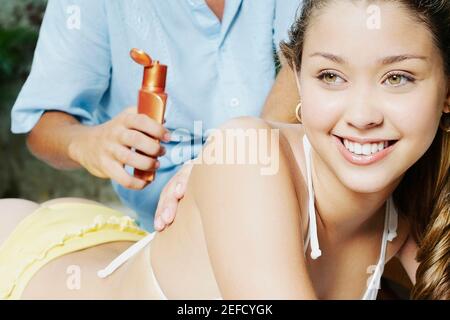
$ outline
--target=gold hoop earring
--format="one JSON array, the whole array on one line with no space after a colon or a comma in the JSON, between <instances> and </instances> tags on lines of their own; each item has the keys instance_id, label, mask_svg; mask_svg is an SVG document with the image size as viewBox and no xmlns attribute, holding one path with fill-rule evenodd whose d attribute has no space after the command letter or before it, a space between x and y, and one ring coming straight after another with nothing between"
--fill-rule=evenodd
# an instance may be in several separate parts
<instances>
[{"instance_id":1,"label":"gold hoop earring","mask_svg":"<svg viewBox=\"0 0 450 320\"><path fill-rule=\"evenodd\" d=\"M300 123L302 123L301 112L302 102L300 101L297 105L295 111L295 115L297 119Z\"/></svg>"},{"instance_id":2,"label":"gold hoop earring","mask_svg":"<svg viewBox=\"0 0 450 320\"><path fill-rule=\"evenodd\" d=\"M444 114L441 119L439 125L442 130L447 133L450 133L450 114Z\"/></svg>"}]
</instances>

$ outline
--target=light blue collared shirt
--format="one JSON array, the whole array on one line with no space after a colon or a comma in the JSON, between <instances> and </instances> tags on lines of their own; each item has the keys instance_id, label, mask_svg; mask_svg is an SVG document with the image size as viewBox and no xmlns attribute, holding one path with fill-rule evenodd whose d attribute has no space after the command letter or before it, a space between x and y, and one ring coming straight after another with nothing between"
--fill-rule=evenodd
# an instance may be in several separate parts
<instances>
[{"instance_id":1,"label":"light blue collared shirt","mask_svg":"<svg viewBox=\"0 0 450 320\"><path fill-rule=\"evenodd\" d=\"M129 58L130 48L140 48L149 53L154 60L158 60L169 66L166 91L169 95L166 112L166 127L173 132L173 141L166 145L167 155L162 158L156 181L141 191L127 190L113 181L113 186L123 203L137 212L141 224L149 231L153 230L153 216L162 188L184 162L196 156L205 138L208 129L217 127L228 119L244 115L259 116L268 93L273 84L275 75L274 50L282 39L287 38L287 32L294 19L300 0L227 0L222 23L202 0L49 0L33 62L32 70L12 110L12 133L28 133L46 110L59 110L72 114L85 125L94 125L106 122L129 106L137 104L137 95L142 79L142 68ZM133 168L125 167L131 175Z\"/></svg>"}]
</instances>

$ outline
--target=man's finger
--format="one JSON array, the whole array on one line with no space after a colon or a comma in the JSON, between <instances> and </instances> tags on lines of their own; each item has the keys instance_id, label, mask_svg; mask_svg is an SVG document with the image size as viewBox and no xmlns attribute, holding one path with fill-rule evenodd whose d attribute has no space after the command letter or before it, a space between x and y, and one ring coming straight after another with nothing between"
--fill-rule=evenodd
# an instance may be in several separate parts
<instances>
[{"instance_id":1,"label":"man's finger","mask_svg":"<svg viewBox=\"0 0 450 320\"><path fill-rule=\"evenodd\" d=\"M174 194L177 199L180 200L184 197L185 191L186 191L187 179L185 180L179 179L176 185Z\"/></svg>"},{"instance_id":2,"label":"man's finger","mask_svg":"<svg viewBox=\"0 0 450 320\"><path fill-rule=\"evenodd\" d=\"M110 175L111 179L115 181L124 187L128 189L139 190L143 189L147 184L147 182L143 180L134 177L128 174L125 170L122 165L117 162L113 162L108 169L108 174Z\"/></svg>"},{"instance_id":3,"label":"man's finger","mask_svg":"<svg viewBox=\"0 0 450 320\"><path fill-rule=\"evenodd\" d=\"M156 231L161 231L163 230L165 226L163 221L162 220L160 216L155 216L154 223L154 227Z\"/></svg>"},{"instance_id":4,"label":"man's finger","mask_svg":"<svg viewBox=\"0 0 450 320\"><path fill-rule=\"evenodd\" d=\"M183 198L186 191L187 184L192 171L193 165L194 164L185 164L182 169L178 172L176 182L175 191L175 195L179 200Z\"/></svg>"},{"instance_id":5,"label":"man's finger","mask_svg":"<svg viewBox=\"0 0 450 320\"><path fill-rule=\"evenodd\" d=\"M165 204L164 208L161 214L161 218L163 222L167 225L171 224L173 221L175 216L176 210L178 206L178 200L168 200Z\"/></svg>"},{"instance_id":6,"label":"man's finger","mask_svg":"<svg viewBox=\"0 0 450 320\"><path fill-rule=\"evenodd\" d=\"M170 186L170 180L169 182L163 189L160 195L160 196L155 213L155 220L156 218L156 217L161 215L163 208L164 210L164 205L166 201L167 196L170 192L169 188Z\"/></svg>"}]
</instances>

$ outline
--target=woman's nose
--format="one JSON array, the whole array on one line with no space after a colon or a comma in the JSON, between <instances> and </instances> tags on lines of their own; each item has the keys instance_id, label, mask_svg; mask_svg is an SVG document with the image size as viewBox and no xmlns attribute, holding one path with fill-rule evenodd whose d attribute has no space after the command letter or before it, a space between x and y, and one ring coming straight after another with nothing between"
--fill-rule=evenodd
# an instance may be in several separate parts
<instances>
[{"instance_id":1,"label":"woman's nose","mask_svg":"<svg viewBox=\"0 0 450 320\"><path fill-rule=\"evenodd\" d=\"M383 123L384 117L380 107L380 100L373 94L371 94L369 90L362 90L357 93L349 93L349 95L353 95L353 98L349 99L346 108L344 117L347 124L361 130L367 129L381 125Z\"/></svg>"}]
</instances>

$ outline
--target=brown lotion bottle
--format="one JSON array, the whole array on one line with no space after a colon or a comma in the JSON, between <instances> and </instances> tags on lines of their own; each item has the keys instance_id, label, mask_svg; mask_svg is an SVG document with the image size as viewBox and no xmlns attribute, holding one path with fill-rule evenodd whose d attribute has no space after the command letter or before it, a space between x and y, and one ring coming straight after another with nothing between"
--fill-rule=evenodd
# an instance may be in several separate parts
<instances>
[{"instance_id":1,"label":"brown lotion bottle","mask_svg":"<svg viewBox=\"0 0 450 320\"><path fill-rule=\"evenodd\" d=\"M145 114L154 120L163 125L167 98L165 90L167 71L167 66L159 63L159 61L153 61L148 54L141 50L136 49L132 49L130 53L131 58L137 63L144 66L143 81L138 97L138 114ZM155 178L155 171L143 171L135 168L133 176L151 183Z\"/></svg>"}]
</instances>

